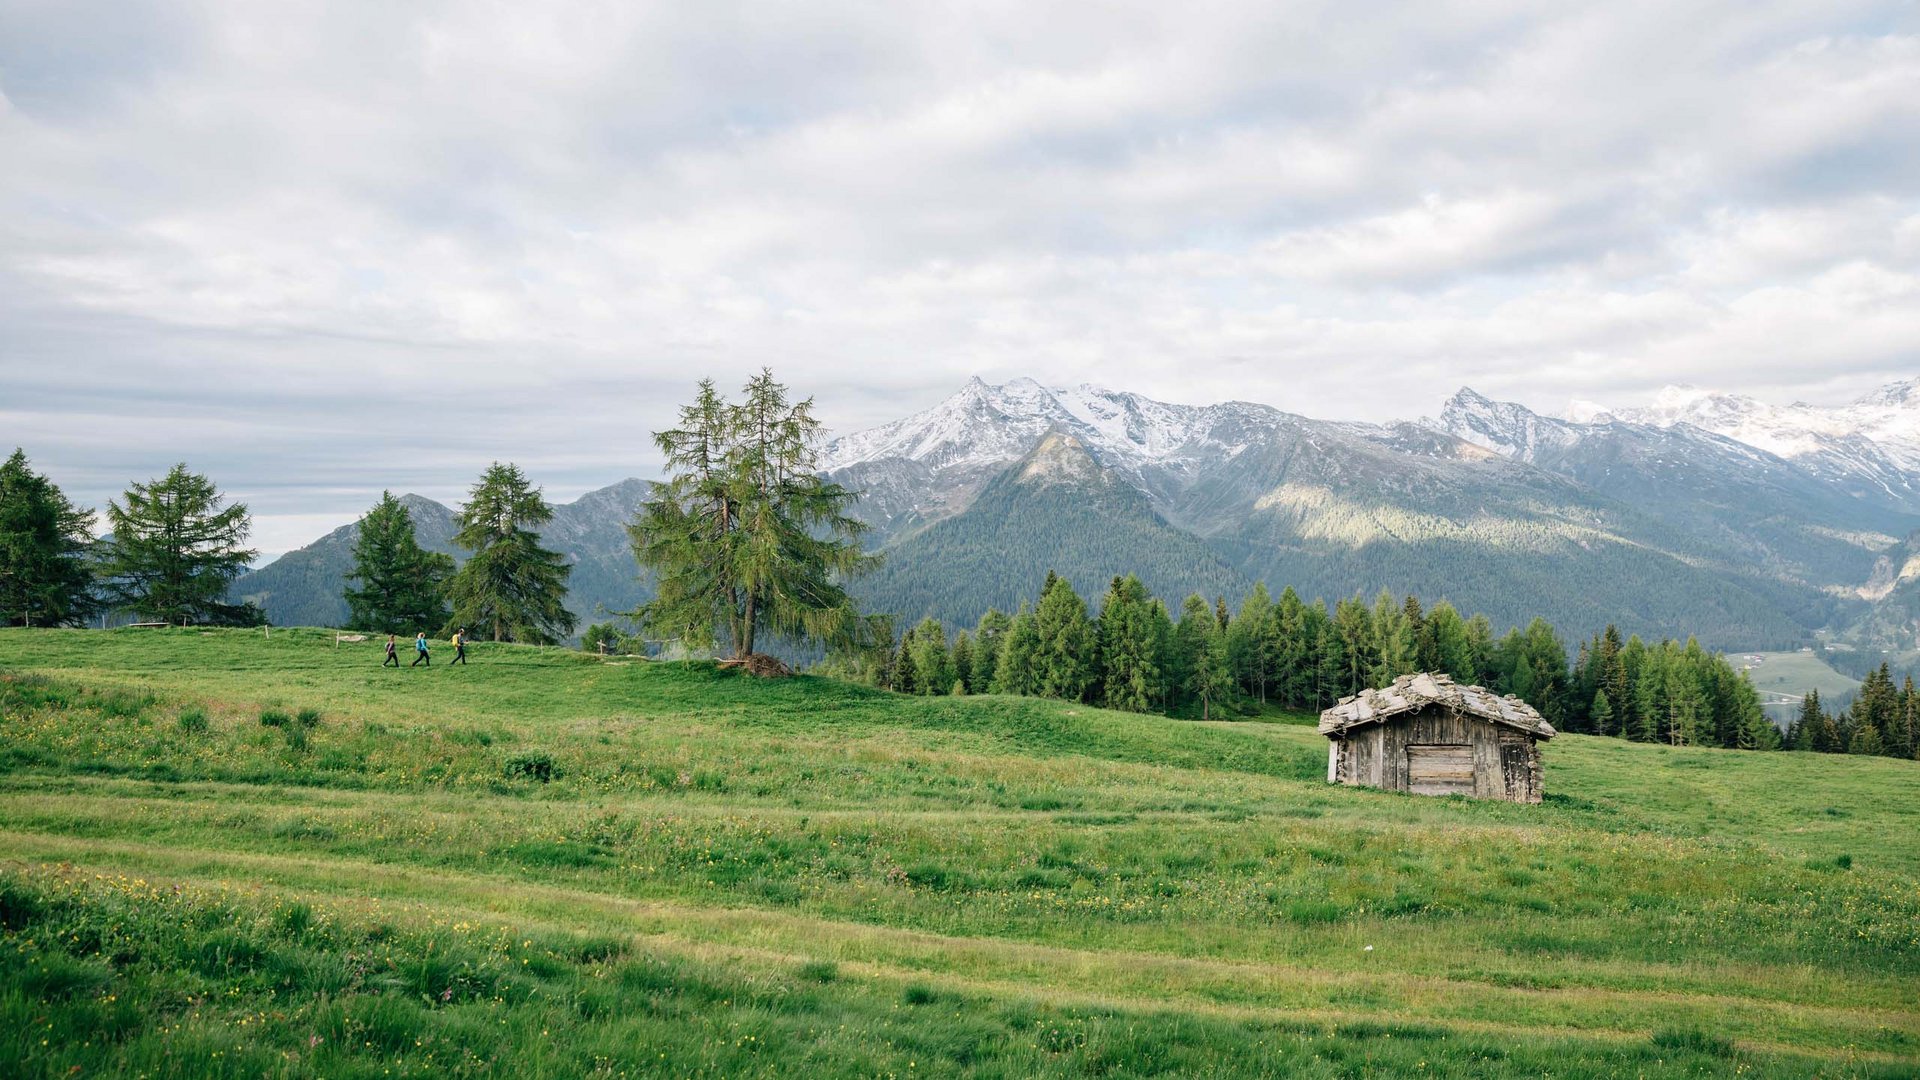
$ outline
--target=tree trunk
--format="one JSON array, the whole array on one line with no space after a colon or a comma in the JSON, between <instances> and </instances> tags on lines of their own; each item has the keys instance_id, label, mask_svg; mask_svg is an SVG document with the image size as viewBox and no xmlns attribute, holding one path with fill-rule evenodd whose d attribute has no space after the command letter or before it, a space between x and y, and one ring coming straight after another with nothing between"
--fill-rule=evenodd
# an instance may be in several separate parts
<instances>
[{"instance_id":1,"label":"tree trunk","mask_svg":"<svg viewBox=\"0 0 1920 1080\"><path fill-rule=\"evenodd\" d=\"M740 659L752 654L754 650L755 626L755 598L750 591L747 597L742 624L742 635L736 645Z\"/></svg>"}]
</instances>

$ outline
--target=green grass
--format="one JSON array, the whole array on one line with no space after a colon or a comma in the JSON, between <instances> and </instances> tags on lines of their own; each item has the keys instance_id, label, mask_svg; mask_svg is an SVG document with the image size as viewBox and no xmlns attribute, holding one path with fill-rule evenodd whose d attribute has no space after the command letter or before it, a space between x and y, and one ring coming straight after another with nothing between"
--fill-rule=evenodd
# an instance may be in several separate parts
<instances>
[{"instance_id":1,"label":"green grass","mask_svg":"<svg viewBox=\"0 0 1920 1080\"><path fill-rule=\"evenodd\" d=\"M0 1057L31 1075L601 1075L1906 1076L1920 1064L1920 770L1892 760L1660 748L1565 735L1547 747L1547 803L1526 807L1328 787L1323 739L1303 723L1195 723L1012 698L910 699L810 677L766 683L700 666L607 662L562 650L477 646L469 669L380 669L378 647L336 646L325 632L0 631Z\"/></svg>"}]
</instances>

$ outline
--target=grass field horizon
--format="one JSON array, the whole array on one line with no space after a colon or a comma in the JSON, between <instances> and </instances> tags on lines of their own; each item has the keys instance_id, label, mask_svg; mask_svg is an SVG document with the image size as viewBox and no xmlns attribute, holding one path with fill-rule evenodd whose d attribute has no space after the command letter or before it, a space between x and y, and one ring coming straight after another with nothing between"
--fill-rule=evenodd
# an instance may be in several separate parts
<instances>
[{"instance_id":1,"label":"grass field horizon","mask_svg":"<svg viewBox=\"0 0 1920 1080\"><path fill-rule=\"evenodd\" d=\"M1014 697L911 698L821 678L760 681L705 665L602 659L563 649L478 645L467 668L380 669L378 642L337 643L329 630L0 631L0 1052L30 1075L586 1075L1911 1076L1920 1061L1920 766L1890 759L1646 746L1569 734L1546 746L1546 803L1534 807L1333 787L1324 783L1325 741L1302 716L1209 724Z\"/></svg>"}]
</instances>

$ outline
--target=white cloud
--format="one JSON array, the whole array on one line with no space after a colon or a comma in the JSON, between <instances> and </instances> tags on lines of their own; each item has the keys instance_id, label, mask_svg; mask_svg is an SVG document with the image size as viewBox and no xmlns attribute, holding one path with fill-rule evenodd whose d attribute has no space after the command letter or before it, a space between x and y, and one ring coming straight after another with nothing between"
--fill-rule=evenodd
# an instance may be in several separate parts
<instances>
[{"instance_id":1,"label":"white cloud","mask_svg":"<svg viewBox=\"0 0 1920 1080\"><path fill-rule=\"evenodd\" d=\"M451 497L490 459L515 458L562 495L652 468L648 435L702 374L728 382L769 363L845 428L910 412L972 374L1108 383L1187 402L1248 397L1319 415L1373 417L1424 412L1461 382L1546 405L1578 396L1618 402L1676 380L1786 397L1852 394L1920 363L1920 39L1899 2L1626 4L1555 12L1524 4L767 4L387 5L335 2L65 5L0 3L0 425L89 502L183 457L274 514L352 513L385 487Z\"/></svg>"}]
</instances>

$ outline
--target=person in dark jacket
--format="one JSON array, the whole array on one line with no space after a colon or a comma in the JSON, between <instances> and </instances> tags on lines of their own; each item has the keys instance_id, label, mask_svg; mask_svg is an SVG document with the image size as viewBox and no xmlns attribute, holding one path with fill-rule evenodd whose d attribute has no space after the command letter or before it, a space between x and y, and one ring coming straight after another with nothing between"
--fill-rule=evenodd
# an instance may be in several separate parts
<instances>
[{"instance_id":1,"label":"person in dark jacket","mask_svg":"<svg viewBox=\"0 0 1920 1080\"><path fill-rule=\"evenodd\" d=\"M385 657L382 664L383 668L387 666L399 667L397 653L396 636L390 633L385 649Z\"/></svg>"},{"instance_id":2,"label":"person in dark jacket","mask_svg":"<svg viewBox=\"0 0 1920 1080\"><path fill-rule=\"evenodd\" d=\"M467 632L463 626L453 636L452 643L456 651L453 658L449 663L449 667L453 664L466 665L466 648Z\"/></svg>"}]
</instances>

